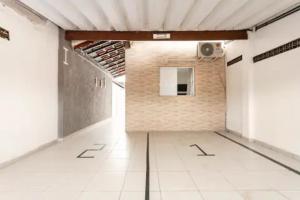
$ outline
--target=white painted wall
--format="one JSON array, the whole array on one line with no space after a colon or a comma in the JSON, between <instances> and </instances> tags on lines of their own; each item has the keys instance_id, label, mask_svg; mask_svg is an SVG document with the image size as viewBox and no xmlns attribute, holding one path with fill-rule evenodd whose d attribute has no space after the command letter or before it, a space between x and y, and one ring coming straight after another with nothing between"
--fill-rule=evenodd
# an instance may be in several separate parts
<instances>
[{"instance_id":1,"label":"white painted wall","mask_svg":"<svg viewBox=\"0 0 300 200\"><path fill-rule=\"evenodd\" d=\"M265 60L258 62L254 64L249 58L300 37L300 28L299 24L300 16L299 12L285 18L254 33L250 33L250 39L247 41L237 41L230 43L227 47L227 61L241 54L248 59L227 68L227 98L228 102L227 107L227 128L241 133L246 137L255 139L285 150L295 154L300 155L300 136L299 132L300 96L300 80L299 76L300 72L300 48L295 49Z\"/></svg>"},{"instance_id":2,"label":"white painted wall","mask_svg":"<svg viewBox=\"0 0 300 200\"><path fill-rule=\"evenodd\" d=\"M243 134L243 136L251 138L251 129L250 131L252 120L251 116L252 112L250 97L251 99L251 93L252 67L253 64L252 59L252 54L253 45L252 40L253 36L249 34L249 40L234 41L226 45L226 60L228 61L233 59L241 55L243 56L243 60L237 63L226 68L227 96L226 94L227 99L226 104L227 102L226 125L227 129Z\"/></svg>"},{"instance_id":3,"label":"white painted wall","mask_svg":"<svg viewBox=\"0 0 300 200\"><path fill-rule=\"evenodd\" d=\"M125 130L125 89L124 89L113 83L112 84L112 119L118 127L114 127L114 130L117 131L121 131L121 132ZM123 77L125 82L125 76L122 76L122 79Z\"/></svg>"},{"instance_id":4,"label":"white painted wall","mask_svg":"<svg viewBox=\"0 0 300 200\"><path fill-rule=\"evenodd\" d=\"M0 136L0 163L6 162L37 148L42 145L57 139L57 126L58 116L57 112L58 106L57 86L58 68L58 28L54 25L50 23L41 23L41 21L37 24L20 15L13 10L0 4L0 25L10 31L11 40L9 41L0 38Z\"/></svg>"},{"instance_id":5,"label":"white painted wall","mask_svg":"<svg viewBox=\"0 0 300 200\"><path fill-rule=\"evenodd\" d=\"M242 63L238 63L238 64L230 66L226 71L226 75L227 77L226 81L227 87L227 97L226 101L227 107L226 120L227 128L233 131L240 133L242 133L242 123L243 109L242 105L243 101L242 92L243 88L242 87Z\"/></svg>"}]
</instances>

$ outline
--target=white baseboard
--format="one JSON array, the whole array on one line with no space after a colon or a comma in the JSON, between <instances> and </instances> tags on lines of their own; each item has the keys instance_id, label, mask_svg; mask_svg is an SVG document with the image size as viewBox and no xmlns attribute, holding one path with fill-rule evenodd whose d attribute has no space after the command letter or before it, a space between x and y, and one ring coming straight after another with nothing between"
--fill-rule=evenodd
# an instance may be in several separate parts
<instances>
[{"instance_id":1,"label":"white baseboard","mask_svg":"<svg viewBox=\"0 0 300 200\"><path fill-rule=\"evenodd\" d=\"M242 133L238 132L228 129L224 130L228 133L230 133L238 137L244 138L248 140L249 140L249 138L243 137Z\"/></svg>"},{"instance_id":2,"label":"white baseboard","mask_svg":"<svg viewBox=\"0 0 300 200\"><path fill-rule=\"evenodd\" d=\"M295 154L285 150L272 145L256 139L251 138L251 139L246 137L241 134L243 133L236 132L229 129L226 129L226 133L227 132L231 134L239 137L250 142L257 144L263 147L274 151L278 153L282 154L286 156L300 161L300 155Z\"/></svg>"},{"instance_id":3,"label":"white baseboard","mask_svg":"<svg viewBox=\"0 0 300 200\"><path fill-rule=\"evenodd\" d=\"M160 130L126 130L126 133L162 133L160 134L169 133L183 133L181 132L190 133L200 133L211 132L215 130L208 130L202 129L204 130L162 130L164 131Z\"/></svg>"},{"instance_id":4,"label":"white baseboard","mask_svg":"<svg viewBox=\"0 0 300 200\"><path fill-rule=\"evenodd\" d=\"M34 149L22 155L7 161L0 163L0 169L4 168L13 164L20 160L21 160L31 155L47 148L51 146L60 142L62 142L66 139L74 136L80 134L85 133L101 126L107 123L112 119L110 118L104 120L89 126L79 130L68 136L64 138L59 138L49 142L41 145Z\"/></svg>"},{"instance_id":5,"label":"white baseboard","mask_svg":"<svg viewBox=\"0 0 300 200\"><path fill-rule=\"evenodd\" d=\"M109 123L112 119L113 118L108 118L106 119L105 119L101 121L86 127L74 132L67 136L63 138L59 138L58 141L61 142L65 140L66 139L74 137L77 135L79 135L90 131L100 127L107 123Z\"/></svg>"},{"instance_id":6,"label":"white baseboard","mask_svg":"<svg viewBox=\"0 0 300 200\"><path fill-rule=\"evenodd\" d=\"M7 167L17 162L18 161L23 159L33 154L49 147L57 143L58 143L58 139L56 139L54 140L41 145L34 149L22 155L16 157L10 160L6 161L2 163L0 163L0 169Z\"/></svg>"}]
</instances>

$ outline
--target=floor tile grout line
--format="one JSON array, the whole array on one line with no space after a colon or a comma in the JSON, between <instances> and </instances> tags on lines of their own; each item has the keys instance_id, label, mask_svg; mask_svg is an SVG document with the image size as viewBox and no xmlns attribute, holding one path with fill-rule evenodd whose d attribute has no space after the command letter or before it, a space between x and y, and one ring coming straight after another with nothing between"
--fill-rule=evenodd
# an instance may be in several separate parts
<instances>
[{"instance_id":1,"label":"floor tile grout line","mask_svg":"<svg viewBox=\"0 0 300 200\"><path fill-rule=\"evenodd\" d=\"M120 138L120 135L113 144L112 146L108 151L104 159L102 160L105 161L109 158L109 156L113 150L114 148L117 144ZM89 184L92 180L94 180L95 176L96 176L98 175L96 174L99 174L100 169L94 174L96 175L93 177L90 178L91 181L86 184L83 188L82 191L80 191L78 198L79 199L80 199L82 194L85 192L87 192L86 190Z\"/></svg>"},{"instance_id":2,"label":"floor tile grout line","mask_svg":"<svg viewBox=\"0 0 300 200\"><path fill-rule=\"evenodd\" d=\"M123 182L121 192L120 190L119 200L121 200L122 196L123 193L126 192L141 192L139 191L127 191L123 190L125 189L126 180L129 172L146 172L143 170L129 170L132 159L133 161L134 159L132 155L132 151L136 148L137 144L136 140L134 140L134 144L132 150L130 152L129 159L127 158L125 158L129 160L129 162L125 171L124 181Z\"/></svg>"},{"instance_id":3,"label":"floor tile grout line","mask_svg":"<svg viewBox=\"0 0 300 200\"><path fill-rule=\"evenodd\" d=\"M156 145L155 140L156 142L155 138L155 134L154 137L154 147L155 155L155 159L156 169L157 167L156 171L157 175L158 183L159 190L160 200L163 200L162 192L161 188L160 179L159 173L160 175L160 170L158 168L157 153Z\"/></svg>"},{"instance_id":4,"label":"floor tile grout line","mask_svg":"<svg viewBox=\"0 0 300 200\"><path fill-rule=\"evenodd\" d=\"M145 192L145 200L150 200L150 192L149 194L150 186L150 182L149 177L150 171L149 152L149 132L147 132L147 140L146 155L146 177Z\"/></svg>"},{"instance_id":5,"label":"floor tile grout line","mask_svg":"<svg viewBox=\"0 0 300 200\"><path fill-rule=\"evenodd\" d=\"M129 160L128 166L127 164L125 172L124 177L124 178L121 190L119 192L119 198L117 199L121 200L122 196L123 191L124 193L124 189L126 181L126 180L128 173L128 171L131 159L132 159L131 154L131 150L129 154L129 159L127 158L125 158ZM134 149L136 145L136 141L134 141L134 145L133 149Z\"/></svg>"},{"instance_id":6,"label":"floor tile grout line","mask_svg":"<svg viewBox=\"0 0 300 200\"><path fill-rule=\"evenodd\" d=\"M191 173L188 169L187 174L188 172L189 176L194 184L197 190L196 190L199 194L203 200L205 199L201 191L198 187L192 175L191 174Z\"/></svg>"},{"instance_id":7,"label":"floor tile grout line","mask_svg":"<svg viewBox=\"0 0 300 200\"><path fill-rule=\"evenodd\" d=\"M232 186L232 189L233 187L236 192L238 188L234 185L233 185L229 179L224 175L224 172L220 172L220 174L222 177L222 179L223 177L225 181L231 186Z\"/></svg>"},{"instance_id":8,"label":"floor tile grout line","mask_svg":"<svg viewBox=\"0 0 300 200\"><path fill-rule=\"evenodd\" d=\"M174 145L175 151L178 157L183 165L185 170L184 170L188 175L192 181L197 192L203 200L204 200L204 197L198 187L194 179L191 174L190 170L188 169L184 160L181 156L182 155L178 152L178 148L175 146Z\"/></svg>"}]
</instances>

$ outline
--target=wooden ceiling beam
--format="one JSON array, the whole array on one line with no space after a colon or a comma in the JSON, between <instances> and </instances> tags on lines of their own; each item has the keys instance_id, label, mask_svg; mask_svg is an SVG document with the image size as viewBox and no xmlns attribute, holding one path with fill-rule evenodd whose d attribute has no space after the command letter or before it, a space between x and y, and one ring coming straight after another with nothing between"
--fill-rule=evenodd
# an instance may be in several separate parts
<instances>
[{"instance_id":1,"label":"wooden ceiling beam","mask_svg":"<svg viewBox=\"0 0 300 200\"><path fill-rule=\"evenodd\" d=\"M125 54L120 54L116 55L112 57L107 58L100 61L97 61L98 63L102 65L106 65L110 63L115 62L121 59L125 58Z\"/></svg>"},{"instance_id":2,"label":"wooden ceiling beam","mask_svg":"<svg viewBox=\"0 0 300 200\"><path fill-rule=\"evenodd\" d=\"M113 73L111 74L117 73L121 71L124 71L125 70L125 66L121 66L123 67L119 67L109 72Z\"/></svg>"},{"instance_id":3,"label":"wooden ceiling beam","mask_svg":"<svg viewBox=\"0 0 300 200\"><path fill-rule=\"evenodd\" d=\"M124 71L114 74L113 75L114 78L116 78L120 76L125 75L125 73L127 72Z\"/></svg>"},{"instance_id":4,"label":"wooden ceiling beam","mask_svg":"<svg viewBox=\"0 0 300 200\"><path fill-rule=\"evenodd\" d=\"M230 30L226 31L163 31L159 32L155 31L66 31L65 36L65 40L87 40L91 41L102 40L119 40L142 41L159 41L163 40L168 41L181 41L204 40L244 40L248 39L247 30ZM170 36L170 39L153 39L153 34L164 34L169 32Z\"/></svg>"},{"instance_id":5,"label":"wooden ceiling beam","mask_svg":"<svg viewBox=\"0 0 300 200\"><path fill-rule=\"evenodd\" d=\"M126 71L125 68L121 68L121 69L116 70L110 73L113 75L115 75Z\"/></svg>"},{"instance_id":6,"label":"wooden ceiling beam","mask_svg":"<svg viewBox=\"0 0 300 200\"><path fill-rule=\"evenodd\" d=\"M125 58L121 59L120 59L111 63L104 65L103 66L107 69L108 69L114 66L115 65L119 65L121 63L125 63Z\"/></svg>"},{"instance_id":7,"label":"wooden ceiling beam","mask_svg":"<svg viewBox=\"0 0 300 200\"><path fill-rule=\"evenodd\" d=\"M117 42L109 41L102 41L98 43L95 44L97 45L93 45L90 47L86 47L88 48L83 49L84 52L88 54L91 54L100 50L106 47L110 46L114 43L115 43Z\"/></svg>"},{"instance_id":8,"label":"wooden ceiling beam","mask_svg":"<svg viewBox=\"0 0 300 200\"><path fill-rule=\"evenodd\" d=\"M125 75L125 71L118 74L112 76L115 78Z\"/></svg>"},{"instance_id":9,"label":"wooden ceiling beam","mask_svg":"<svg viewBox=\"0 0 300 200\"><path fill-rule=\"evenodd\" d=\"M121 66L125 66L125 60L119 59L121 60L116 61L118 62L112 62L115 63L108 67L105 67L105 69L110 70L114 70L112 69L117 68Z\"/></svg>"},{"instance_id":10,"label":"wooden ceiling beam","mask_svg":"<svg viewBox=\"0 0 300 200\"><path fill-rule=\"evenodd\" d=\"M90 45L86 46L88 47L84 47L83 46L82 51L87 52L96 48L100 48L98 47L101 46L105 43L107 42L101 41L98 42L94 42Z\"/></svg>"},{"instance_id":11,"label":"wooden ceiling beam","mask_svg":"<svg viewBox=\"0 0 300 200\"><path fill-rule=\"evenodd\" d=\"M85 41L83 42L78 44L74 46L74 49L77 49L86 47L94 43L94 41Z\"/></svg>"},{"instance_id":12,"label":"wooden ceiling beam","mask_svg":"<svg viewBox=\"0 0 300 200\"><path fill-rule=\"evenodd\" d=\"M94 59L98 61L101 61L102 58L100 57L104 57L109 56L109 58L114 56L117 55L126 53L125 52L125 51L124 47L122 47L114 50L110 50L105 53L101 54L98 54L95 56L91 58ZM100 60L98 59L99 57L100 59ZM115 55L111 55L114 54L115 54Z\"/></svg>"},{"instance_id":13,"label":"wooden ceiling beam","mask_svg":"<svg viewBox=\"0 0 300 200\"><path fill-rule=\"evenodd\" d=\"M108 71L112 73L119 70L119 69L123 69L124 68L125 70L125 64L121 65L116 65L112 68L108 69Z\"/></svg>"},{"instance_id":14,"label":"wooden ceiling beam","mask_svg":"<svg viewBox=\"0 0 300 200\"><path fill-rule=\"evenodd\" d=\"M124 46L115 47L117 46L113 44L114 45L109 45L105 47L99 49L91 53L88 54L91 55L92 58L96 58L100 56L104 56L106 54L110 53L114 51L122 51L122 49L123 49L125 53L125 49ZM93 56L93 55L90 54L97 54Z\"/></svg>"}]
</instances>

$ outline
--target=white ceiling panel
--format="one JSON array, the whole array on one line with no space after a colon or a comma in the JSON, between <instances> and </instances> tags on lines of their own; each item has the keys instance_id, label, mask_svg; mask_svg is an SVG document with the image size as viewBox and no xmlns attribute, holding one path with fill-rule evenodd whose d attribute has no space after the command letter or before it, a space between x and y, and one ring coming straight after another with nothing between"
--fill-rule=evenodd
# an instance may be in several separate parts
<instances>
[{"instance_id":1,"label":"white ceiling panel","mask_svg":"<svg viewBox=\"0 0 300 200\"><path fill-rule=\"evenodd\" d=\"M105 30L128 31L142 31L146 30L151 31L164 31L199 30L232 30L247 29L260 22L300 2L300 0L19 0L22 2L66 30Z\"/></svg>"},{"instance_id":2,"label":"white ceiling panel","mask_svg":"<svg viewBox=\"0 0 300 200\"><path fill-rule=\"evenodd\" d=\"M73 1L74 0L46 0L49 4L57 10L65 17L70 21L81 29L91 30L95 29L95 28L91 22L74 6Z\"/></svg>"},{"instance_id":3,"label":"white ceiling panel","mask_svg":"<svg viewBox=\"0 0 300 200\"><path fill-rule=\"evenodd\" d=\"M146 26L146 0L121 0L125 11L125 13L127 17L129 26L128 29L131 30L145 30Z\"/></svg>"},{"instance_id":4,"label":"white ceiling panel","mask_svg":"<svg viewBox=\"0 0 300 200\"><path fill-rule=\"evenodd\" d=\"M81 13L99 30L110 30L112 29L106 17L103 13L103 12L99 7L99 5L94 1L96 0L89 0L87 4L87 0L72 0L72 2Z\"/></svg>"},{"instance_id":5,"label":"white ceiling panel","mask_svg":"<svg viewBox=\"0 0 300 200\"><path fill-rule=\"evenodd\" d=\"M181 29L184 30L197 30L199 25L205 17L207 17L209 14L221 0L209 0L211 1L203 0L197 0L195 4L189 12L187 16L184 20L181 25Z\"/></svg>"},{"instance_id":6,"label":"white ceiling panel","mask_svg":"<svg viewBox=\"0 0 300 200\"><path fill-rule=\"evenodd\" d=\"M170 4L172 3L172 0L148 0L148 24L149 30L163 30L163 25L167 15L169 11Z\"/></svg>"},{"instance_id":7,"label":"white ceiling panel","mask_svg":"<svg viewBox=\"0 0 300 200\"><path fill-rule=\"evenodd\" d=\"M37 0L19 0L23 3L42 15L47 18L54 23L66 30L74 30L78 29L78 27L67 19L58 11L45 1Z\"/></svg>"},{"instance_id":8,"label":"white ceiling panel","mask_svg":"<svg viewBox=\"0 0 300 200\"><path fill-rule=\"evenodd\" d=\"M121 31L129 30L128 23L125 13L125 12L123 9L123 5L120 4L124 3L120 0L96 0L99 5L109 21L110 21L110 23L114 29L114 30Z\"/></svg>"},{"instance_id":9,"label":"white ceiling panel","mask_svg":"<svg viewBox=\"0 0 300 200\"><path fill-rule=\"evenodd\" d=\"M169 10L166 17L164 24L164 29L167 30L177 30L179 29L181 24L192 8L196 3L196 2L200 0L185 0L183 4L182 2L184 1L180 0L172 0L172 2L170 5Z\"/></svg>"},{"instance_id":10,"label":"white ceiling panel","mask_svg":"<svg viewBox=\"0 0 300 200\"><path fill-rule=\"evenodd\" d=\"M277 2L283 0L249 0L247 3L236 12L223 21L217 28L217 29L224 30L232 30L236 28L236 25L250 18L259 14L260 13L265 11L268 7Z\"/></svg>"},{"instance_id":11,"label":"white ceiling panel","mask_svg":"<svg viewBox=\"0 0 300 200\"><path fill-rule=\"evenodd\" d=\"M260 22L282 11L295 4L300 2L300 0L281 0L279 1L274 3L266 9L265 9L261 12L251 15L249 18L244 21L241 22L235 26L237 30L238 29L243 29L251 27Z\"/></svg>"},{"instance_id":12,"label":"white ceiling panel","mask_svg":"<svg viewBox=\"0 0 300 200\"><path fill-rule=\"evenodd\" d=\"M222 0L212 11L209 16L206 17L203 22L199 25L199 29L202 30L216 30L216 27L220 25L224 20L225 19L239 10L248 0Z\"/></svg>"}]
</instances>

